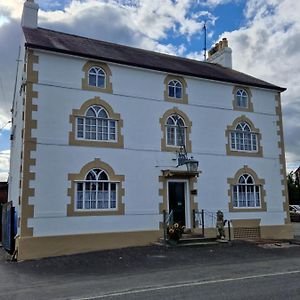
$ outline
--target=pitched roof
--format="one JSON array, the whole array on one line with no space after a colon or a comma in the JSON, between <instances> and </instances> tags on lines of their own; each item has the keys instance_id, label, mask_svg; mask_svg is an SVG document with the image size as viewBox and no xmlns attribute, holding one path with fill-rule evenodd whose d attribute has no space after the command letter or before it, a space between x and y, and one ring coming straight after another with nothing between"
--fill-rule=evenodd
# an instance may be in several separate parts
<instances>
[{"instance_id":1,"label":"pitched roof","mask_svg":"<svg viewBox=\"0 0 300 300\"><path fill-rule=\"evenodd\" d=\"M134 66L149 69L162 71L164 72L191 76L201 78L214 80L236 84L252 86L275 90L282 92L285 89L240 72L216 64L189 59L126 46L83 37L41 28L34 29L23 27L27 47L74 55L94 59L117 63L130 66Z\"/></svg>"}]
</instances>

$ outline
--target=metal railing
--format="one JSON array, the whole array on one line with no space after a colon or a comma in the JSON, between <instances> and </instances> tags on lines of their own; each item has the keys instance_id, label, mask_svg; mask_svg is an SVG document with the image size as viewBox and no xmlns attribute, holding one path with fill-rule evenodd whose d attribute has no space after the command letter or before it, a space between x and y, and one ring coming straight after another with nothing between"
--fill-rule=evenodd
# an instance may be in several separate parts
<instances>
[{"instance_id":1,"label":"metal railing","mask_svg":"<svg viewBox=\"0 0 300 300\"><path fill-rule=\"evenodd\" d=\"M201 210L193 210L193 228L201 228L202 230L202 234L204 237L205 229L206 228L215 228L217 220L216 213L214 212L207 211L203 209Z\"/></svg>"},{"instance_id":2,"label":"metal railing","mask_svg":"<svg viewBox=\"0 0 300 300\"><path fill-rule=\"evenodd\" d=\"M166 245L167 239L167 229L169 225L173 225L174 222L173 217L173 210L169 213L169 215L165 209L163 212L163 222L164 238L164 242Z\"/></svg>"},{"instance_id":3,"label":"metal railing","mask_svg":"<svg viewBox=\"0 0 300 300\"><path fill-rule=\"evenodd\" d=\"M202 230L202 234L204 237L205 233L205 228L216 228L217 222L217 214L218 213L214 212L207 211L203 209L201 210L193 210L193 228L201 228ZM228 230L228 240L231 241L231 233L232 221L230 220L224 220L224 227L225 227L227 223Z\"/></svg>"}]
</instances>

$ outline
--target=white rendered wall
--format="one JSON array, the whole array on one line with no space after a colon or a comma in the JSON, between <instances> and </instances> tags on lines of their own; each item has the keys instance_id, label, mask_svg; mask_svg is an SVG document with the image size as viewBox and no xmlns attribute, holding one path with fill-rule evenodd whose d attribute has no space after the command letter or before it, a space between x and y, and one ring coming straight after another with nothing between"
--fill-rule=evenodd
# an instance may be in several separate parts
<instances>
[{"instance_id":1,"label":"white rendered wall","mask_svg":"<svg viewBox=\"0 0 300 300\"><path fill-rule=\"evenodd\" d=\"M162 134L159 120L167 110L176 107L186 113L193 124L190 138L192 142L192 154L200 163L201 173L197 185L198 192L197 199L199 207L214 212L219 209L224 210L225 218L238 219L261 218L263 225L282 225L286 216L282 204L284 200L281 193L282 188L280 174L278 141L275 110L275 92L255 88L251 88L254 112L239 112L232 109L233 85L186 77L189 104L170 103L163 100L165 74L161 72L149 71L109 64L112 74L113 94L81 90L81 81L84 75L82 69L86 60L74 57L60 56L39 52L39 64L35 66L39 72L39 83L34 86L34 90L38 91L39 98L33 100L38 106L38 111L33 113L33 119L37 119L37 129L32 131L38 142L37 151L31 155L36 158L36 165L32 169L36 174L36 180L30 183L35 190L35 196L30 199L30 204L34 204L34 218L29 220L29 226L33 226L35 236L124 231L157 230L162 217L159 213L159 203L163 201L159 194L159 190L162 186L158 179L161 174L161 170L175 167L174 154L160 151ZM125 190L123 201L125 208L125 216L66 217L66 212L70 199L67 194L70 185L68 174L79 173L82 167L97 157L112 167L117 175L125 175L123 186ZM115 113L119 113L124 123L122 130L124 138L124 149L112 149L92 147L70 146L68 139L71 126L69 119L73 109L79 109L83 103L97 96L111 105ZM254 170L260 178L265 180L267 212L256 212L228 213L228 189L227 178L233 178L236 172L245 165ZM225 130L241 114L250 119L262 135L263 158L227 156Z\"/></svg>"},{"instance_id":2,"label":"white rendered wall","mask_svg":"<svg viewBox=\"0 0 300 300\"><path fill-rule=\"evenodd\" d=\"M20 182L21 176L20 168L21 164L21 153L23 149L22 130L24 126L24 123L22 119L23 107L23 94L20 95L19 91L22 83L22 77L26 75L23 70L24 66L24 62L25 50L24 46L25 40L23 34L22 36L20 46L21 46L20 51L19 59L19 64L17 72L17 79L16 86L17 86L15 98L13 103L12 112L12 117L13 121L12 126L13 139L11 141L10 167L8 180L9 186L8 201L12 201L15 208L18 216L20 216L19 197L21 194Z\"/></svg>"}]
</instances>

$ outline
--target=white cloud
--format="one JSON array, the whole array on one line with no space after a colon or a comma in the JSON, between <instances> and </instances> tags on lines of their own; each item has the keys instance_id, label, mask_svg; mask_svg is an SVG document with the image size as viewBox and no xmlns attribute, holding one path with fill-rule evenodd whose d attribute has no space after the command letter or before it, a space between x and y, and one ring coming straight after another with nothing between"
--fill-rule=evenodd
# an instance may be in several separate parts
<instances>
[{"instance_id":1,"label":"white cloud","mask_svg":"<svg viewBox=\"0 0 300 300\"><path fill-rule=\"evenodd\" d=\"M0 16L0 26L1 26L6 23L9 23L9 19L8 18L4 16Z\"/></svg>"},{"instance_id":2,"label":"white cloud","mask_svg":"<svg viewBox=\"0 0 300 300\"><path fill-rule=\"evenodd\" d=\"M0 151L0 181L7 181L8 175L9 166L10 154L10 150L3 150L5 151Z\"/></svg>"},{"instance_id":3,"label":"white cloud","mask_svg":"<svg viewBox=\"0 0 300 300\"><path fill-rule=\"evenodd\" d=\"M187 54L187 58L197 60L202 60L204 56L204 52L203 51L201 52L191 52Z\"/></svg>"},{"instance_id":4,"label":"white cloud","mask_svg":"<svg viewBox=\"0 0 300 300\"><path fill-rule=\"evenodd\" d=\"M40 11L40 22L48 25L68 27L74 30L78 33L78 29L86 35L93 36L97 35L98 39L102 36L109 37L108 33L115 29L123 28L128 32L140 38L145 38L157 41L161 39L167 38L170 31L176 35L183 35L186 37L190 37L198 32L202 25L201 17L206 16L209 20L214 17L207 12L198 10L189 17L189 11L194 1L188 0L175 1L169 0L162 1L158 0L123 1L109 0L103 1L90 0L88 1L72 1L69 6L65 7L64 11L58 10L50 12ZM118 20L116 23L110 20Z\"/></svg>"},{"instance_id":5,"label":"white cloud","mask_svg":"<svg viewBox=\"0 0 300 300\"><path fill-rule=\"evenodd\" d=\"M8 23L3 24L0 28L0 67L1 65L0 74L0 124L4 124L11 118L10 111L12 104L13 91L14 87L15 75L17 63L16 61L18 52L19 34L19 25L17 21L12 20Z\"/></svg>"},{"instance_id":6,"label":"white cloud","mask_svg":"<svg viewBox=\"0 0 300 300\"><path fill-rule=\"evenodd\" d=\"M1 0L0 5L0 16L2 16L11 19L9 18L16 19L20 19L23 7L24 0Z\"/></svg>"},{"instance_id":7,"label":"white cloud","mask_svg":"<svg viewBox=\"0 0 300 300\"><path fill-rule=\"evenodd\" d=\"M214 7L220 5L226 4L230 2L237 2L241 0L234 0L236 1L232 0L197 0L198 3L200 3L205 6Z\"/></svg>"},{"instance_id":8,"label":"white cloud","mask_svg":"<svg viewBox=\"0 0 300 300\"><path fill-rule=\"evenodd\" d=\"M287 91L282 94L282 99L284 123L286 151L287 161L289 165L294 164L300 165L300 127L299 123L300 115L300 51L300 20L299 16L300 6L300 2L291 0L251 0L247 2L247 7L245 13L248 19L247 26L238 30L231 32L225 32L222 36L226 36L233 51L233 62L234 68L273 83L287 88Z\"/></svg>"}]
</instances>

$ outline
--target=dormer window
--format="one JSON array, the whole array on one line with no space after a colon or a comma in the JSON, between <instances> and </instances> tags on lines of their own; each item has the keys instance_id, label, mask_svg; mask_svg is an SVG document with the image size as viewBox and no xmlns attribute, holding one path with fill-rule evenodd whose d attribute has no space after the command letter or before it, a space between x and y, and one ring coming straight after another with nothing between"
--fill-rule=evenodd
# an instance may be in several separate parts
<instances>
[{"instance_id":1,"label":"dormer window","mask_svg":"<svg viewBox=\"0 0 300 300\"><path fill-rule=\"evenodd\" d=\"M182 97L182 85L180 81L176 80L170 80L168 84L168 96L171 98L181 99Z\"/></svg>"},{"instance_id":2,"label":"dormer window","mask_svg":"<svg viewBox=\"0 0 300 300\"><path fill-rule=\"evenodd\" d=\"M105 88L105 84L106 74L102 68L98 67L91 67L88 73L88 84L91 86L93 86L101 88Z\"/></svg>"}]
</instances>

